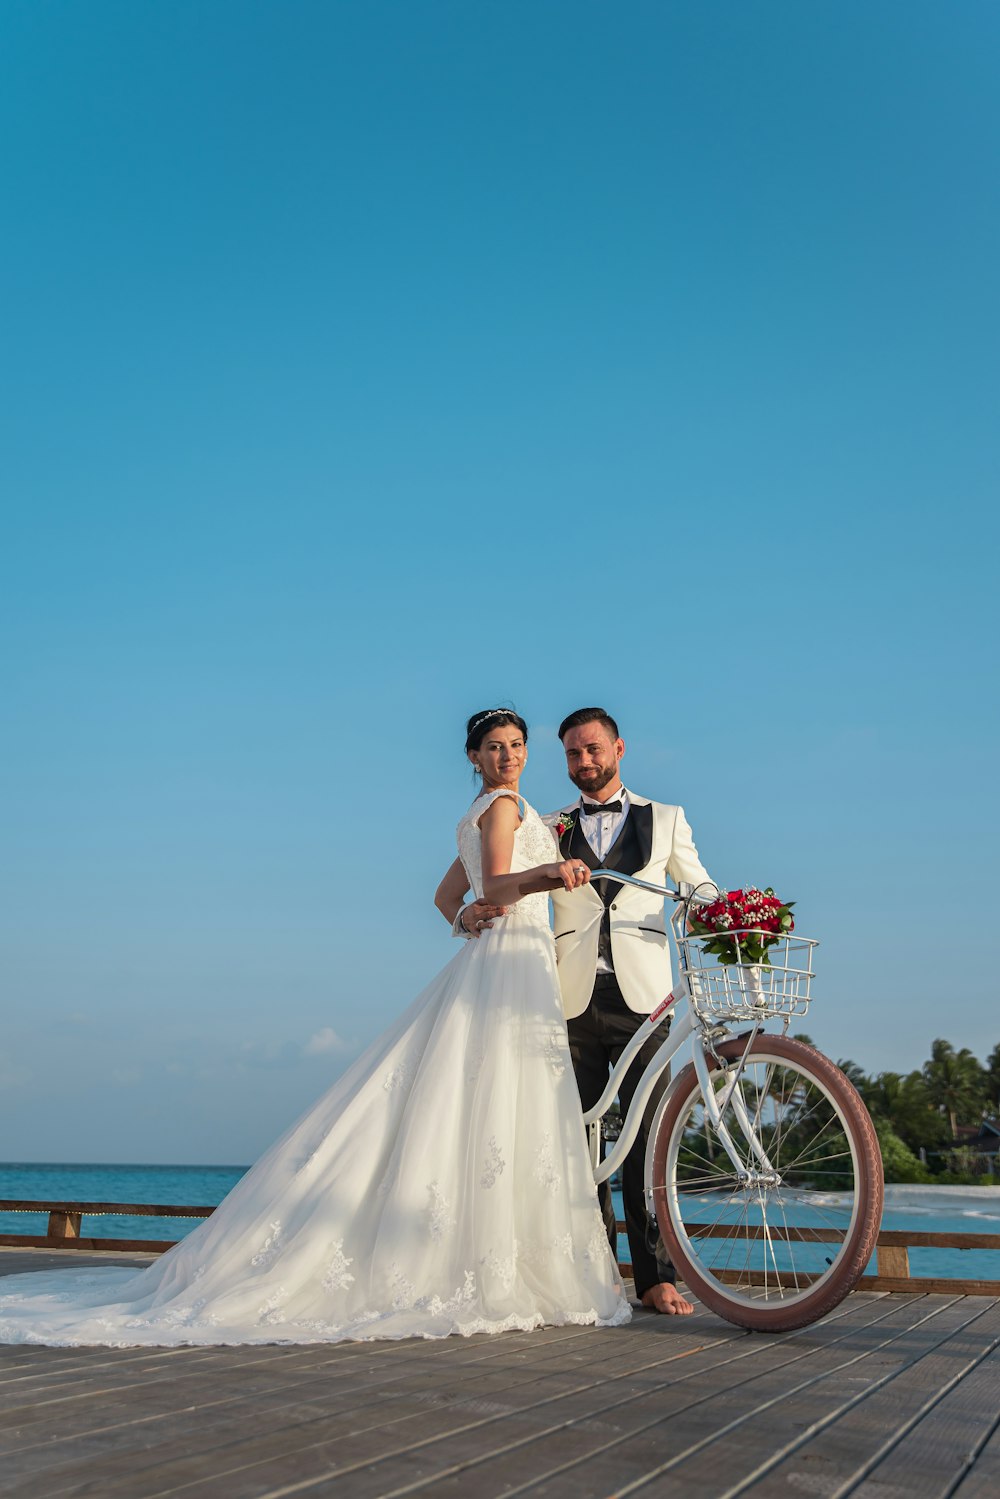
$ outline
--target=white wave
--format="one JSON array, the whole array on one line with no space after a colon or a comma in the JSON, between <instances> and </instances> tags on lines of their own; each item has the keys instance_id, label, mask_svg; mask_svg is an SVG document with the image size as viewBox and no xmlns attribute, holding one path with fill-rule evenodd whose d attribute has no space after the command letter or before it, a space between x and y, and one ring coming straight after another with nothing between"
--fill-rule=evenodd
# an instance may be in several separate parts
<instances>
[{"instance_id":1,"label":"white wave","mask_svg":"<svg viewBox=\"0 0 1000 1499\"><path fill-rule=\"evenodd\" d=\"M981 1218L1000 1221L1000 1187L943 1186L908 1184L888 1184L885 1188L885 1208L894 1212L961 1217ZM854 1194L833 1192L800 1194L787 1191L785 1200L800 1200L815 1207L838 1208L850 1207Z\"/></svg>"},{"instance_id":2,"label":"white wave","mask_svg":"<svg viewBox=\"0 0 1000 1499\"><path fill-rule=\"evenodd\" d=\"M888 1184L885 1189L885 1206L892 1209L924 1213L947 1214L962 1217L1000 1218L1000 1187L945 1186L910 1184Z\"/></svg>"}]
</instances>

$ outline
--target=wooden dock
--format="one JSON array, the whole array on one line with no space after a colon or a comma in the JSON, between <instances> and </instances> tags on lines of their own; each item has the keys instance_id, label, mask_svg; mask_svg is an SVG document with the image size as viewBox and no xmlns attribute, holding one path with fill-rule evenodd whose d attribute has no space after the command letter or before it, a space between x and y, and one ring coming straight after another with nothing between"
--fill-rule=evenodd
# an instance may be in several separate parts
<instances>
[{"instance_id":1,"label":"wooden dock","mask_svg":"<svg viewBox=\"0 0 1000 1499\"><path fill-rule=\"evenodd\" d=\"M784 1335L745 1334L700 1308L686 1320L640 1312L621 1329L551 1328L529 1334L393 1343L161 1350L0 1347L0 1493L7 1499L86 1495L91 1499L280 1499L293 1495L386 1499L401 1495L597 1499L629 1495L711 1498L858 1495L868 1499L995 1499L1000 1492L1000 1297L863 1291L815 1326ZM150 1256L0 1250L0 1275L59 1264L146 1262Z\"/></svg>"}]
</instances>

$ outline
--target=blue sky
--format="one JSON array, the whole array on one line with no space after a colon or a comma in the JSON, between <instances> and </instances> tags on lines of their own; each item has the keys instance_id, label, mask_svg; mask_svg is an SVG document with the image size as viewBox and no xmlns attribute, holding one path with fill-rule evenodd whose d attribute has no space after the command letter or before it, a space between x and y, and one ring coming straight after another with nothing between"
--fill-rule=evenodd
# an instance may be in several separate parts
<instances>
[{"instance_id":1,"label":"blue sky","mask_svg":"<svg viewBox=\"0 0 1000 1499\"><path fill-rule=\"evenodd\" d=\"M568 710L596 700L618 714L627 742L626 783L686 808L706 864L723 881L773 883L823 945L810 1032L826 1050L872 1069L919 1066L938 1034L986 1055L997 1042L991 900L996 820L994 675L1000 221L995 73L1000 17L992 4L507 3L116 3L7 5L1 18L4 495L0 568L0 979L0 1158L41 1160L250 1161L416 993L454 951L431 899L473 787L460 748L467 713L512 700L533 726L527 796L546 809L568 788L554 726Z\"/></svg>"}]
</instances>

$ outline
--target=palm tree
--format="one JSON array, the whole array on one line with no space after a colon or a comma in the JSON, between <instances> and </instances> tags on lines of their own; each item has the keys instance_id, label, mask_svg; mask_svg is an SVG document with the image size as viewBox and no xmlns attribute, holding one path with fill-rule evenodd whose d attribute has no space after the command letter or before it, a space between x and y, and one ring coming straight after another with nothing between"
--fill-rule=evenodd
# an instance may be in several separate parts
<instances>
[{"instance_id":1,"label":"palm tree","mask_svg":"<svg viewBox=\"0 0 1000 1499\"><path fill-rule=\"evenodd\" d=\"M985 1083L988 1096L987 1107L995 1114L1000 1113L1000 1043L994 1048L987 1061L985 1072Z\"/></svg>"},{"instance_id":2,"label":"palm tree","mask_svg":"<svg viewBox=\"0 0 1000 1499\"><path fill-rule=\"evenodd\" d=\"M956 1052L949 1042L939 1038L932 1043L931 1058L924 1064L923 1073L931 1103L948 1116L952 1137L956 1137L959 1115L966 1119L980 1114L983 1100L983 1069L968 1047Z\"/></svg>"},{"instance_id":3,"label":"palm tree","mask_svg":"<svg viewBox=\"0 0 1000 1499\"><path fill-rule=\"evenodd\" d=\"M885 1120L897 1136L915 1153L945 1145L950 1139L947 1123L932 1099L925 1075L915 1070L905 1075L890 1071L881 1072L872 1080L864 1096L873 1118Z\"/></svg>"}]
</instances>

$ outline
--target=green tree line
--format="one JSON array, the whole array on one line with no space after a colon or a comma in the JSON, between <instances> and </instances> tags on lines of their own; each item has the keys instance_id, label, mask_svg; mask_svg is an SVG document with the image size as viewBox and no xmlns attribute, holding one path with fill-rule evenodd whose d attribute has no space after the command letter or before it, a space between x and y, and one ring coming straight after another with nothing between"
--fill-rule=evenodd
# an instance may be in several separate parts
<instances>
[{"instance_id":1,"label":"green tree line","mask_svg":"<svg viewBox=\"0 0 1000 1499\"><path fill-rule=\"evenodd\" d=\"M938 1039L932 1043L930 1056L921 1068L904 1074L888 1071L869 1076L854 1060L841 1060L838 1064L861 1094L879 1135L887 1182L1000 1185L1000 1158L972 1147L966 1136L979 1129L984 1120L1000 1125L1000 1044L996 1045L984 1066L967 1047L957 1050L948 1040Z\"/></svg>"}]
</instances>

